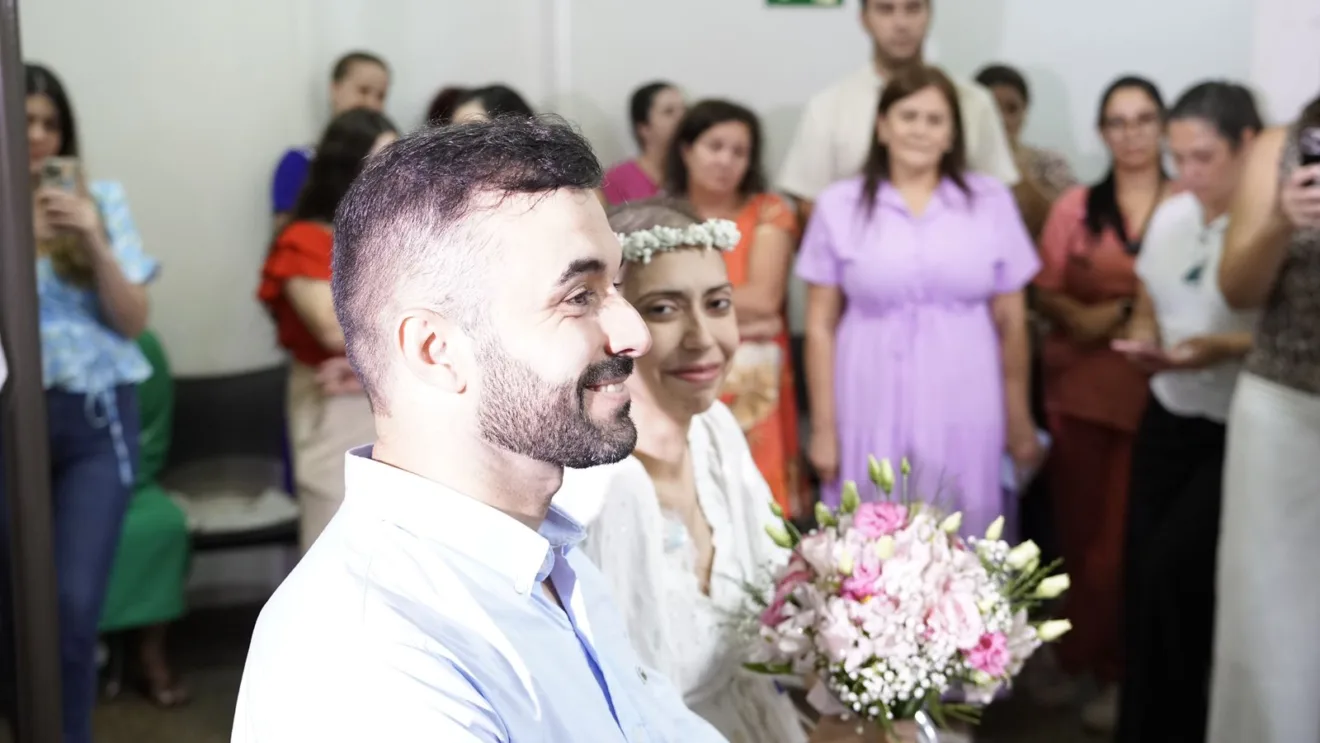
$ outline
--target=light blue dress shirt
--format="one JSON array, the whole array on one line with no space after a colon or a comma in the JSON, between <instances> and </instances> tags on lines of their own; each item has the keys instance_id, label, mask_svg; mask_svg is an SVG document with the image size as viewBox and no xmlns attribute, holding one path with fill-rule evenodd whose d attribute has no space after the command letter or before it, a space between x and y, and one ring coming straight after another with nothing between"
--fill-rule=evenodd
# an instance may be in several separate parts
<instances>
[{"instance_id":1,"label":"light blue dress shirt","mask_svg":"<svg viewBox=\"0 0 1320 743\"><path fill-rule=\"evenodd\" d=\"M715 743L724 739L702 719L688 710L668 680L639 663L602 576L576 546L585 534L582 526L554 507L538 533L498 511L435 483L370 459L370 446L351 451L346 462L346 500L335 518L262 611L250 647L233 728L232 743L342 742L549 743ZM548 577L565 608L548 599L541 585Z\"/></svg>"}]
</instances>

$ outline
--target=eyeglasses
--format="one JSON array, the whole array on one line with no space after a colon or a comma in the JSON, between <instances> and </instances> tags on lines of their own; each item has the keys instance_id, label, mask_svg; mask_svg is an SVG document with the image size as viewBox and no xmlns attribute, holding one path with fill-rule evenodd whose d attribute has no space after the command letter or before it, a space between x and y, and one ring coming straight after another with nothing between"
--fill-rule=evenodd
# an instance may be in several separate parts
<instances>
[{"instance_id":1,"label":"eyeglasses","mask_svg":"<svg viewBox=\"0 0 1320 743\"><path fill-rule=\"evenodd\" d=\"M1149 133L1157 128L1163 119L1160 114L1152 112L1132 118L1113 117L1102 120L1102 127L1106 132L1116 134L1131 132Z\"/></svg>"}]
</instances>

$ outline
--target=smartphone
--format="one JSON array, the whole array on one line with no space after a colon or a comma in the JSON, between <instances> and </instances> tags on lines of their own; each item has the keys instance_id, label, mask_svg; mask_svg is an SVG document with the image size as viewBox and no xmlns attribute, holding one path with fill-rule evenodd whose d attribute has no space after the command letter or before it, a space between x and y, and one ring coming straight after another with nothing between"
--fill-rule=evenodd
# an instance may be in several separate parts
<instances>
[{"instance_id":1,"label":"smartphone","mask_svg":"<svg viewBox=\"0 0 1320 743\"><path fill-rule=\"evenodd\" d=\"M1320 164L1320 126L1313 126L1300 129L1298 136L1298 142L1301 168ZM1315 179L1311 179L1306 185L1310 186L1316 183Z\"/></svg>"},{"instance_id":2,"label":"smartphone","mask_svg":"<svg viewBox=\"0 0 1320 743\"><path fill-rule=\"evenodd\" d=\"M76 192L81 179L80 164L78 158L68 157L51 157L44 161L41 172L41 186L53 188L72 193Z\"/></svg>"}]
</instances>

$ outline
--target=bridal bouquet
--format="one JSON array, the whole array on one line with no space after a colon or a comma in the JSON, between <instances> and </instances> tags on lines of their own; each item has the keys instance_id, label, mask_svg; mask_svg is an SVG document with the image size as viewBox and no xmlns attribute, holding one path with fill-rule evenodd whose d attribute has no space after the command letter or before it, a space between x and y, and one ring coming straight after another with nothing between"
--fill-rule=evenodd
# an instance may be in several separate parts
<instances>
[{"instance_id":1,"label":"bridal bouquet","mask_svg":"<svg viewBox=\"0 0 1320 743\"><path fill-rule=\"evenodd\" d=\"M875 723L892 736L894 723L925 712L942 728L951 720L977 722L980 711L1021 669L1025 661L1042 643L1056 640L1071 628L1066 619L1033 624L1027 614L1035 604L1058 597L1070 586L1067 574L1053 574L1058 564L1040 565L1040 551L1032 541L1012 547L1002 540L1003 517L992 524L983 538L960 538L961 517L908 497L909 467L906 460L901 463L902 483L896 494L893 465L870 459L870 476L887 500L861 503L855 483L846 483L838 511L817 505L818 528L803 535L772 506L780 522L766 528L777 544L791 552L786 565L775 573L770 585L747 585L752 605L744 626L751 646L747 669L764 674L815 677L808 699L820 712Z\"/></svg>"}]
</instances>

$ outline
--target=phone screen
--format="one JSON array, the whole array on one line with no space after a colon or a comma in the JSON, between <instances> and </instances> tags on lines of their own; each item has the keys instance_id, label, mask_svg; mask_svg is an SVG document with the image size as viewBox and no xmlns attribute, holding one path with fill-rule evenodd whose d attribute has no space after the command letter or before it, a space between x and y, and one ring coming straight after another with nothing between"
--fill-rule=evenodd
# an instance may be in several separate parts
<instances>
[{"instance_id":1,"label":"phone screen","mask_svg":"<svg viewBox=\"0 0 1320 743\"><path fill-rule=\"evenodd\" d=\"M41 186L53 188L69 192L74 192L78 191L79 175L79 162L76 158L66 157L53 157L47 159L42 166L41 177Z\"/></svg>"},{"instance_id":2,"label":"phone screen","mask_svg":"<svg viewBox=\"0 0 1320 743\"><path fill-rule=\"evenodd\" d=\"M1320 164L1320 127L1309 127L1302 129L1299 133L1299 147L1301 166Z\"/></svg>"}]
</instances>

